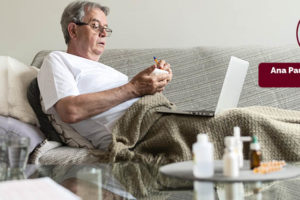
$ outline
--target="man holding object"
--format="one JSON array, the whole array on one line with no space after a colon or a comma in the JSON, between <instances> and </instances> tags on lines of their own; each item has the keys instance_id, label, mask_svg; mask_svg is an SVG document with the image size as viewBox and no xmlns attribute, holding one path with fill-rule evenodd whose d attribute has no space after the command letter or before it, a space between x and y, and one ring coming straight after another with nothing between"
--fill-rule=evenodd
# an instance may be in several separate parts
<instances>
[{"instance_id":1,"label":"man holding object","mask_svg":"<svg viewBox=\"0 0 300 200\"><path fill-rule=\"evenodd\" d=\"M60 118L63 122L68 123L81 135L86 138L97 148L106 150L111 140L111 131L113 126L116 122L125 112L128 108L142 96L154 94L157 92L162 92L168 83L172 78L172 72L169 63L163 60L159 61L159 66L156 64L149 67L139 73L129 81L126 75L110 67L98 62L99 59L105 48L106 43L106 39L112 32L107 23L107 16L109 9L97 3L85 1L76 1L69 4L65 9L62 15L61 21L61 25L67 47L67 52L56 51L52 52L45 58L38 76L38 83L42 98L44 102L46 112L54 115ZM169 73L154 75L152 73L156 67L167 71Z\"/></svg>"}]
</instances>

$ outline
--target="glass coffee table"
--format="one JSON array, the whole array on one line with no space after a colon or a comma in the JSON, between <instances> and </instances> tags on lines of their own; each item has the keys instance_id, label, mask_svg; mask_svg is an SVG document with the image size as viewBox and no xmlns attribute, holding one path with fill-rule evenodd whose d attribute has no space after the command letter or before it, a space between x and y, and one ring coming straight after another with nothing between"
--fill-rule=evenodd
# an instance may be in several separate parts
<instances>
[{"instance_id":1,"label":"glass coffee table","mask_svg":"<svg viewBox=\"0 0 300 200\"><path fill-rule=\"evenodd\" d=\"M182 200L203 199L207 200L214 199L282 199L300 199L300 178L286 179L287 180L259 183L261 182L249 183L245 182L231 183L205 182L196 182L167 176L159 172L159 165L129 162L122 163L87 165L72 165L68 166L50 165L46 166L28 165L25 174L24 178L30 178L49 177L61 185L75 193L83 199L93 200L120 199L143 199L148 200L163 199ZM292 163L295 165L300 166L300 163Z\"/></svg>"}]
</instances>

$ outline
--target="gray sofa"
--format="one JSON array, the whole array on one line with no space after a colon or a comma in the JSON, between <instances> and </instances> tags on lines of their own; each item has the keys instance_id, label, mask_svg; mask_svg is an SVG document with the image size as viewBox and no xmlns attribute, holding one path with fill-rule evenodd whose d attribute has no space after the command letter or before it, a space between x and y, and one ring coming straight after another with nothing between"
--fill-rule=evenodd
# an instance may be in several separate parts
<instances>
[{"instance_id":1,"label":"gray sofa","mask_svg":"<svg viewBox=\"0 0 300 200\"><path fill-rule=\"evenodd\" d=\"M197 47L181 49L107 49L101 57L100 62L113 67L118 70L126 74L131 78L138 72L147 67L153 64L153 56L166 60L171 64L173 72L173 80L167 87L164 93L170 101L176 104L179 109L214 109L218 99L228 64L231 56L235 56L248 61L250 65L239 103L239 107L244 107L256 105L271 106L285 109L300 110L300 90L297 88L262 88L258 86L258 64L264 62L300 62L300 51L299 47L288 45L290 46L267 47L247 46L227 48L209 47ZM48 164L72 163L88 163L97 161L97 158L90 155L88 149L75 148L64 146L58 142L46 141L41 144L30 158L33 163ZM33 66L40 67L43 59L50 51L41 51L35 57L32 62Z\"/></svg>"}]
</instances>

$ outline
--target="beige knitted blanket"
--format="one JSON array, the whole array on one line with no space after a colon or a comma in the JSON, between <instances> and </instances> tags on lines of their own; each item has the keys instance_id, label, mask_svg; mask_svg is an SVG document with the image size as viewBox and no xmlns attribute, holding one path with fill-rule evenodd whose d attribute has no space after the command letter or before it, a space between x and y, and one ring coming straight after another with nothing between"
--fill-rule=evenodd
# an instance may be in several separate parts
<instances>
[{"instance_id":1,"label":"beige knitted blanket","mask_svg":"<svg viewBox=\"0 0 300 200\"><path fill-rule=\"evenodd\" d=\"M192 154L191 149L198 133L207 133L211 142L214 144L215 155L215 159L221 159L224 147L223 141L225 136L232 135L234 126L240 126L242 135L257 135L260 142L264 160L279 159L284 159L288 161L300 161L300 112L261 106L238 108L226 111L217 116L210 118L195 116L171 115L165 115L157 113L155 109L162 106L169 107L174 107L162 94L158 94L144 97L134 104L117 123L113 130L113 141L109 149L109 157L111 162L120 161L141 161L161 163L175 162L192 159ZM249 145L245 145L245 157L247 158Z\"/></svg>"}]
</instances>

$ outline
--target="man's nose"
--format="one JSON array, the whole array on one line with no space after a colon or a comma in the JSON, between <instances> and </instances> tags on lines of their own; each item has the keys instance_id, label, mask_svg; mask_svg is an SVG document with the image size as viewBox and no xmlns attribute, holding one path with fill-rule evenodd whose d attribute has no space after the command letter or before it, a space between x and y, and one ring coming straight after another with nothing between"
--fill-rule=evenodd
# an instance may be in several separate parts
<instances>
[{"instance_id":1,"label":"man's nose","mask_svg":"<svg viewBox=\"0 0 300 200\"><path fill-rule=\"evenodd\" d=\"M99 37L107 37L107 33L105 29L104 29L100 32L99 33Z\"/></svg>"}]
</instances>

